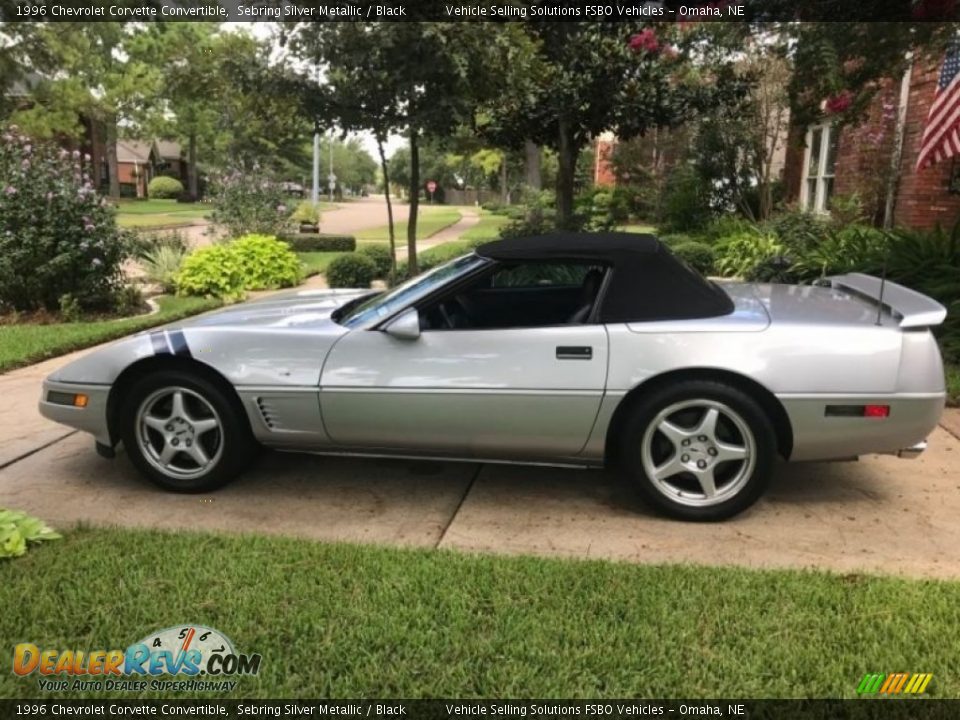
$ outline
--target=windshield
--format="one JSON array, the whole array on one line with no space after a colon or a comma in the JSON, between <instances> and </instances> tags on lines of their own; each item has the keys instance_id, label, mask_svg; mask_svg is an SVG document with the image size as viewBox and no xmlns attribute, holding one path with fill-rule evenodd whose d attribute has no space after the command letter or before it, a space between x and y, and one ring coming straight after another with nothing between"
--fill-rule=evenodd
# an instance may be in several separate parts
<instances>
[{"instance_id":1,"label":"windshield","mask_svg":"<svg viewBox=\"0 0 960 720\"><path fill-rule=\"evenodd\" d=\"M487 263L485 259L471 253L453 260L430 271L415 277L387 292L370 297L354 306L345 306L343 313L332 318L337 322L347 327L359 327L386 317L424 297L438 287Z\"/></svg>"}]
</instances>

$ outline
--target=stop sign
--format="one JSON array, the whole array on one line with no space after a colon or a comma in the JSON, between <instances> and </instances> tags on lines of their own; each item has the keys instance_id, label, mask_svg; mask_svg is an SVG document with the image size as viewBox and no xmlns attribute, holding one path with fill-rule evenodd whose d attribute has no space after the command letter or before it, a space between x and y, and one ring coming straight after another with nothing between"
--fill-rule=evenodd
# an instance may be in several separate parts
<instances>
[{"instance_id":1,"label":"stop sign","mask_svg":"<svg viewBox=\"0 0 960 720\"><path fill-rule=\"evenodd\" d=\"M429 193L434 193L437 187L437 183L435 181L431 180L426 183L426 187Z\"/></svg>"}]
</instances>

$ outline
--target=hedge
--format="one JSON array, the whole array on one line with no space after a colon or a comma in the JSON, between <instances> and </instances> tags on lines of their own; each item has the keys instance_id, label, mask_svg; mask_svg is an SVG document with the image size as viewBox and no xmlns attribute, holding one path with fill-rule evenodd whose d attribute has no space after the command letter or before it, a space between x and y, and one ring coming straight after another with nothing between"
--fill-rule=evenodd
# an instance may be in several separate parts
<instances>
[{"instance_id":1,"label":"hedge","mask_svg":"<svg viewBox=\"0 0 960 720\"><path fill-rule=\"evenodd\" d=\"M309 233L296 233L280 237L296 252L324 251L342 251L351 252L357 249L355 236Z\"/></svg>"}]
</instances>

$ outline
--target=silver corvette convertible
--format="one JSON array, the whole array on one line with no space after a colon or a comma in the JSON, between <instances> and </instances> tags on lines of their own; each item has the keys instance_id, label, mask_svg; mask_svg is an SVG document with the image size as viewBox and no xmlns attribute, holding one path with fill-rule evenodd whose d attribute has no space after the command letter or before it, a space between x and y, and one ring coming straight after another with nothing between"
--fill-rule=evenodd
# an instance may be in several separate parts
<instances>
[{"instance_id":1,"label":"silver corvette convertible","mask_svg":"<svg viewBox=\"0 0 960 720\"><path fill-rule=\"evenodd\" d=\"M790 461L846 459L869 453L919 454L945 403L944 367L930 328L943 322L947 311L934 300L896 284L858 273L830 278L830 287L709 282L677 259L653 235L563 234L493 242L388 291L344 290L292 292L234 306L168 327L132 336L74 361L46 378L39 407L44 416L94 435L100 453L110 458L121 441L136 468L163 488L205 492L224 484L247 467L260 446L317 453L421 457L584 466L615 464L630 476L651 505L685 519L721 519L745 509L762 494L778 456Z\"/></svg>"}]
</instances>

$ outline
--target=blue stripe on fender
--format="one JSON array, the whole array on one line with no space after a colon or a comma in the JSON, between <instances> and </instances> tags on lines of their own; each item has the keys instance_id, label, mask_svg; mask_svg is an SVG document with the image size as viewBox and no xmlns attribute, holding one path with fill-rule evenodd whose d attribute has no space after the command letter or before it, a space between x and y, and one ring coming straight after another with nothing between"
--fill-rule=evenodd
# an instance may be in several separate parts
<instances>
[{"instance_id":1,"label":"blue stripe on fender","mask_svg":"<svg viewBox=\"0 0 960 720\"><path fill-rule=\"evenodd\" d=\"M170 354L170 350L163 331L154 331L150 335L154 353L156 355Z\"/></svg>"},{"instance_id":2,"label":"blue stripe on fender","mask_svg":"<svg viewBox=\"0 0 960 720\"><path fill-rule=\"evenodd\" d=\"M184 334L182 330L177 329L169 331L168 336L175 355L182 357L192 357L192 355L187 344Z\"/></svg>"}]
</instances>

